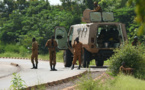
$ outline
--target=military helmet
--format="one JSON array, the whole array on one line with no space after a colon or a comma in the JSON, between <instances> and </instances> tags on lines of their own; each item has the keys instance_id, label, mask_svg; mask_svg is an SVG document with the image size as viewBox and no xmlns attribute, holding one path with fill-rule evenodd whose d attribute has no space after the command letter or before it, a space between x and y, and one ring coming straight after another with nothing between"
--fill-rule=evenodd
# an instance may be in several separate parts
<instances>
[{"instance_id":1,"label":"military helmet","mask_svg":"<svg viewBox=\"0 0 145 90\"><path fill-rule=\"evenodd\" d=\"M37 40L33 37L32 40L33 41Z\"/></svg>"},{"instance_id":2,"label":"military helmet","mask_svg":"<svg viewBox=\"0 0 145 90\"><path fill-rule=\"evenodd\" d=\"M75 41L79 41L79 37L76 37Z\"/></svg>"}]
</instances>

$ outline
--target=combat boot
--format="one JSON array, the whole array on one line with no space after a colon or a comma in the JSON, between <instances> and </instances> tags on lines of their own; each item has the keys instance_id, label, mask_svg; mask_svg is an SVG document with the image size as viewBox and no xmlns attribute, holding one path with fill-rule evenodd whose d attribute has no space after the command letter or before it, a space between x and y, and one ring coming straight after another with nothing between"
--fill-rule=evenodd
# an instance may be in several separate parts
<instances>
[{"instance_id":1,"label":"combat boot","mask_svg":"<svg viewBox=\"0 0 145 90\"><path fill-rule=\"evenodd\" d=\"M80 69L81 65L79 65L78 70Z\"/></svg>"},{"instance_id":2,"label":"combat boot","mask_svg":"<svg viewBox=\"0 0 145 90\"><path fill-rule=\"evenodd\" d=\"M52 70L49 71L53 71L52 65L50 65L50 69Z\"/></svg>"},{"instance_id":3,"label":"combat boot","mask_svg":"<svg viewBox=\"0 0 145 90\"><path fill-rule=\"evenodd\" d=\"M30 69L35 69L35 64L31 64L34 66Z\"/></svg>"},{"instance_id":4,"label":"combat boot","mask_svg":"<svg viewBox=\"0 0 145 90\"><path fill-rule=\"evenodd\" d=\"M53 70L56 71L58 70L56 68L55 70L55 65L53 65Z\"/></svg>"},{"instance_id":5,"label":"combat boot","mask_svg":"<svg viewBox=\"0 0 145 90\"><path fill-rule=\"evenodd\" d=\"M35 69L37 69L38 68L38 64L37 62Z\"/></svg>"},{"instance_id":6,"label":"combat boot","mask_svg":"<svg viewBox=\"0 0 145 90\"><path fill-rule=\"evenodd\" d=\"M74 68L74 63L71 68L72 71Z\"/></svg>"}]
</instances>

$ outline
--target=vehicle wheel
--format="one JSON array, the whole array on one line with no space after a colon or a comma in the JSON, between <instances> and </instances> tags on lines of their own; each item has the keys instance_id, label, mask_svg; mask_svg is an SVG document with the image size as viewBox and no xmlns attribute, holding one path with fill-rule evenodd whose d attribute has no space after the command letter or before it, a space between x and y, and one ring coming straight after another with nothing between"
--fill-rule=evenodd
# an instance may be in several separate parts
<instances>
[{"instance_id":1,"label":"vehicle wheel","mask_svg":"<svg viewBox=\"0 0 145 90\"><path fill-rule=\"evenodd\" d=\"M97 62L97 66L103 66L104 62L104 60L98 60Z\"/></svg>"},{"instance_id":2,"label":"vehicle wheel","mask_svg":"<svg viewBox=\"0 0 145 90\"><path fill-rule=\"evenodd\" d=\"M88 52L85 48L84 51L84 56L83 67L85 68L89 66L91 54L92 53Z\"/></svg>"},{"instance_id":3,"label":"vehicle wheel","mask_svg":"<svg viewBox=\"0 0 145 90\"><path fill-rule=\"evenodd\" d=\"M72 64L73 59L71 51L68 49L66 50L65 50L63 55L64 65L66 67L70 67Z\"/></svg>"},{"instance_id":4,"label":"vehicle wheel","mask_svg":"<svg viewBox=\"0 0 145 90\"><path fill-rule=\"evenodd\" d=\"M103 66L104 62L104 60L99 58L96 60L95 59L96 66Z\"/></svg>"}]
</instances>

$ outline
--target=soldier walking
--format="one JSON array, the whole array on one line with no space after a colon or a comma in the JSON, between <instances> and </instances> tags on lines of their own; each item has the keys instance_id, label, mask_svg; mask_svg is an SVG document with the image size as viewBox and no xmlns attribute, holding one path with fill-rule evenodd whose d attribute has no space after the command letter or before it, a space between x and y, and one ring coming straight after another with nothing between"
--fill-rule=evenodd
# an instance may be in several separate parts
<instances>
[{"instance_id":1,"label":"soldier walking","mask_svg":"<svg viewBox=\"0 0 145 90\"><path fill-rule=\"evenodd\" d=\"M30 69L37 69L38 67L38 44L35 38L33 38L32 41L32 53L31 58L32 66L34 66ZM34 63L34 58L35 60L36 66Z\"/></svg>"},{"instance_id":2,"label":"soldier walking","mask_svg":"<svg viewBox=\"0 0 145 90\"><path fill-rule=\"evenodd\" d=\"M79 38L77 37L74 42L73 46L74 50L74 56L71 69L73 70L74 68L74 63L75 65L77 58L79 62L79 66L78 69L80 69L81 65L81 59L82 49L83 51L82 47L82 43L80 41L79 43Z\"/></svg>"},{"instance_id":3,"label":"soldier walking","mask_svg":"<svg viewBox=\"0 0 145 90\"><path fill-rule=\"evenodd\" d=\"M49 51L50 65L51 71L57 71L57 69L55 69L56 61L56 53L57 43L55 39L54 40L54 36L52 36L52 38L47 41L45 45L45 47L48 47Z\"/></svg>"}]
</instances>

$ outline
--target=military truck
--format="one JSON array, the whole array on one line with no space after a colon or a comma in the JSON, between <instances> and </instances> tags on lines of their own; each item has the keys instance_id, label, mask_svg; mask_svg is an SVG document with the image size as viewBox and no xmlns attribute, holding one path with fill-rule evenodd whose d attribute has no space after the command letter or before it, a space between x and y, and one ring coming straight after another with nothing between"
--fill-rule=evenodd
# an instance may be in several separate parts
<instances>
[{"instance_id":1,"label":"military truck","mask_svg":"<svg viewBox=\"0 0 145 90\"><path fill-rule=\"evenodd\" d=\"M63 57L64 59L64 66L66 67L70 67L72 63L73 57L73 50L72 46L76 37L79 37L79 41L83 44L84 52L82 52L82 63L83 67L88 67L91 60L95 60L96 64L96 66L103 66L105 60L110 57L113 53L113 49L115 48L119 48L121 45L122 43L122 46L127 39L127 36L125 26L123 23L116 22L112 22L114 21L113 13L111 12L91 12L91 10L85 10L83 13L82 21L87 23L85 24L81 24L71 25L68 34L64 27L56 27L55 30L55 38L58 44L58 48L64 50L65 50L64 53Z\"/></svg>"}]
</instances>

